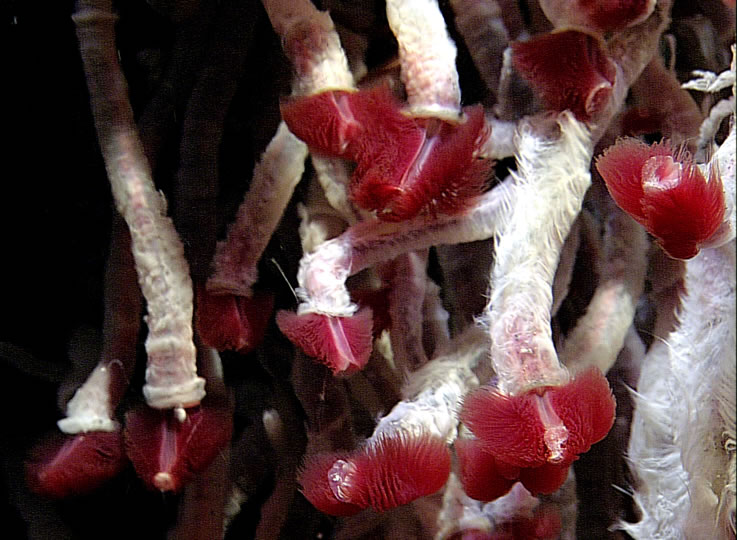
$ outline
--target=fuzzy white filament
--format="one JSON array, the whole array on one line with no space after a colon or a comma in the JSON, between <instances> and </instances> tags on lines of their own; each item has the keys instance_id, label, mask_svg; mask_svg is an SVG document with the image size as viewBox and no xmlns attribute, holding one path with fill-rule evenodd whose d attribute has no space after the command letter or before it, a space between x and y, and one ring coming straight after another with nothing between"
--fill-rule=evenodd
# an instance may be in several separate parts
<instances>
[{"instance_id":1,"label":"fuzzy white filament","mask_svg":"<svg viewBox=\"0 0 737 540\"><path fill-rule=\"evenodd\" d=\"M510 208L510 202L514 195L509 183L505 182L479 198L476 204L465 214L453 216L438 216L434 219L423 216L399 223L388 223L375 220L361 222L353 226L340 236L319 245L314 251L303 255L297 277L299 285L297 293L302 303L298 309L300 313L315 312L333 316L351 316L358 308L352 303L344 283L349 276L380 262L389 260L401 254L438 245L486 239L493 235L503 213Z\"/></svg>"},{"instance_id":2,"label":"fuzzy white filament","mask_svg":"<svg viewBox=\"0 0 737 540\"><path fill-rule=\"evenodd\" d=\"M513 395L537 386L559 385L568 381L568 373L558 360L551 337L550 314L552 303L552 284L562 246L581 207L584 195L590 184L589 166L592 154L591 139L588 129L567 111L555 117L535 117L521 124L516 143L518 170L514 175L515 203L506 222L501 225L497 238L496 257L491 277L490 300L485 310L484 321L489 327L492 342L491 360L498 377L500 391Z\"/></svg>"},{"instance_id":3,"label":"fuzzy white filament","mask_svg":"<svg viewBox=\"0 0 737 540\"><path fill-rule=\"evenodd\" d=\"M443 439L449 444L455 440L458 421L458 413L462 397L471 390L477 387L479 382L473 371L475 367L485 356L488 346L487 338L482 330L474 326L469 326L467 330L452 341L448 352L442 352L414 373L402 391L404 398L387 415L380 419L371 438L376 439L383 434L389 435L402 430L411 433L428 433Z\"/></svg>"}]
</instances>

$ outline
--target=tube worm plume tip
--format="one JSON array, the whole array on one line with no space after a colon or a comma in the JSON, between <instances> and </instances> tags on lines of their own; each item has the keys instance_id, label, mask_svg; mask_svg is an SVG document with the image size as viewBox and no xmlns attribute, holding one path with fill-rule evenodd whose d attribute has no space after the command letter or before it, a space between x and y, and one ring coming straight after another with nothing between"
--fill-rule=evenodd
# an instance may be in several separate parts
<instances>
[{"instance_id":1,"label":"tube worm plume tip","mask_svg":"<svg viewBox=\"0 0 737 540\"><path fill-rule=\"evenodd\" d=\"M333 515L350 515L368 507L381 512L409 503L420 497L434 493L444 485L450 472L450 453L444 440L439 437L422 432L409 432L402 430L394 433L381 435L349 455L325 454L308 458L298 478L304 494L317 509Z\"/></svg>"},{"instance_id":2,"label":"tube worm plume tip","mask_svg":"<svg viewBox=\"0 0 737 540\"><path fill-rule=\"evenodd\" d=\"M717 170L712 166L707 179L686 151L673 149L667 141L650 145L631 138L625 138L606 150L596 161L596 166L615 202L649 231L656 239L661 247L673 258L688 259L696 255L703 244L718 230L724 219L725 205L723 186Z\"/></svg>"},{"instance_id":3,"label":"tube worm plume tip","mask_svg":"<svg viewBox=\"0 0 737 540\"><path fill-rule=\"evenodd\" d=\"M273 313L274 299L273 295L269 293L256 292L252 297L247 297L230 294L213 294L200 287L197 293L196 325L198 333L204 344L219 351L232 350L245 354L256 348L263 340L269 319Z\"/></svg>"},{"instance_id":4,"label":"tube worm plume tip","mask_svg":"<svg viewBox=\"0 0 737 540\"><path fill-rule=\"evenodd\" d=\"M559 112L568 109L581 121L588 121L599 112L603 110L611 97L616 71L615 65L608 57L599 39L583 32L572 30L567 30L534 37L525 42L515 42L511 43L514 65L522 76L530 82L548 108Z\"/></svg>"},{"instance_id":5,"label":"tube worm plume tip","mask_svg":"<svg viewBox=\"0 0 737 540\"><path fill-rule=\"evenodd\" d=\"M282 333L309 356L314 358L328 367L336 374L345 372L349 373L362 369L368 361L372 346L372 311L368 308L362 308L355 315L348 317L333 316L317 313L308 313L298 314L287 311L280 311L277 315L277 323Z\"/></svg>"},{"instance_id":6,"label":"tube worm plume tip","mask_svg":"<svg viewBox=\"0 0 737 540\"><path fill-rule=\"evenodd\" d=\"M127 462L123 447L123 438L120 430L111 432L92 432L69 435L57 434L38 444L32 451L26 464L26 478L29 488L36 493L54 498L62 498L89 493L100 487L104 483L119 474Z\"/></svg>"},{"instance_id":7,"label":"tube worm plume tip","mask_svg":"<svg viewBox=\"0 0 737 540\"><path fill-rule=\"evenodd\" d=\"M336 516L350 516L361 512L363 508L355 504L338 499L330 482L330 473L336 462L347 456L337 453L325 453L311 456L306 459L298 474L297 480L301 487L302 493L315 508L324 513Z\"/></svg>"},{"instance_id":8,"label":"tube worm plume tip","mask_svg":"<svg viewBox=\"0 0 737 540\"><path fill-rule=\"evenodd\" d=\"M205 469L225 445L229 443L232 431L232 424L227 405L214 402L208 398L199 406L187 409L183 419L173 410L157 410L142 405L130 411L126 417L125 441L127 453L138 475L148 487L155 490L177 492L197 473Z\"/></svg>"}]
</instances>

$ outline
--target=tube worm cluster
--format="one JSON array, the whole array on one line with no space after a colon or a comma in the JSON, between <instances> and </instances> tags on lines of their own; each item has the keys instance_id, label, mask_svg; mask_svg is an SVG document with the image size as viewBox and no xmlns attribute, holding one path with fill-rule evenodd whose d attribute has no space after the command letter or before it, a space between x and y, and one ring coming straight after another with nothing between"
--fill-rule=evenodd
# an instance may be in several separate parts
<instances>
[{"instance_id":1,"label":"tube worm cluster","mask_svg":"<svg viewBox=\"0 0 737 540\"><path fill-rule=\"evenodd\" d=\"M160 528L172 538L613 538L625 531L634 538L735 538L735 166L734 37L734 5L713 0L700 7L668 0L616 1L391 0L378 4L299 0L154 2L143 10L175 37L162 39L147 78L135 68L147 44L135 40L136 14L109 0L79 0L74 17L95 130L115 211L105 280L100 360L65 403L56 436L39 440L28 455L18 501L125 497L116 482L165 493ZM707 18L696 37L708 58L684 55L695 39L686 29ZM64 507L46 506L45 513L64 521ZM607 483L588 477L604 462Z\"/></svg>"}]
</instances>

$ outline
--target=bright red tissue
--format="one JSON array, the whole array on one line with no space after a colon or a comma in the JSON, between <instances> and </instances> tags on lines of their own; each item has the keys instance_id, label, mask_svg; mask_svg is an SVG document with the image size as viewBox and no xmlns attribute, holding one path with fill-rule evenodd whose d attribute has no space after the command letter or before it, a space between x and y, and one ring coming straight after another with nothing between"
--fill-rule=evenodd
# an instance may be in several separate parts
<instances>
[{"instance_id":1,"label":"bright red tissue","mask_svg":"<svg viewBox=\"0 0 737 540\"><path fill-rule=\"evenodd\" d=\"M460 418L478 439L474 443L456 442L462 466L462 477L471 475L463 470L483 473L489 471L491 486L485 486L492 494L504 487L501 479L520 480L532 493L552 493L565 481L569 465L608 433L615 419L615 401L605 377L595 367L583 372L565 386L539 388L514 396L505 395L492 388L480 388L465 399ZM566 431L561 454L555 457L546 443L546 422L550 428L562 423ZM482 487L469 481L471 491L480 495ZM463 463L469 460L477 460L479 463Z\"/></svg>"},{"instance_id":2,"label":"bright red tissue","mask_svg":"<svg viewBox=\"0 0 737 540\"><path fill-rule=\"evenodd\" d=\"M450 472L450 454L444 439L424 433L414 435L404 431L394 434L381 436L348 455L332 454L322 454L307 459L298 479L305 497L319 510L334 515L351 515L363 509L370 508L382 512L408 503L420 497L437 492L445 483Z\"/></svg>"},{"instance_id":3,"label":"bright red tissue","mask_svg":"<svg viewBox=\"0 0 737 540\"><path fill-rule=\"evenodd\" d=\"M350 317L335 317L313 312L311 313L298 314L288 311L281 311L277 314L276 321L282 333L309 356L330 368L334 374L349 373L362 369L368 361L372 347L372 311L368 308L363 308Z\"/></svg>"},{"instance_id":4,"label":"bright red tissue","mask_svg":"<svg viewBox=\"0 0 737 540\"><path fill-rule=\"evenodd\" d=\"M615 80L616 68L603 49L601 40L582 32L569 30L534 37L525 42L512 42L512 46L514 66L538 93L548 109L556 111L570 110L580 121L588 121L608 104Z\"/></svg>"},{"instance_id":5,"label":"bright red tissue","mask_svg":"<svg viewBox=\"0 0 737 540\"><path fill-rule=\"evenodd\" d=\"M220 403L207 396L200 405L186 409L186 418L182 423L176 418L173 410L157 410L144 405L135 408L127 413L125 435L126 451L138 475L149 488L165 492L178 492L197 473L206 469L224 446L229 444L232 432L232 417L229 409L224 403Z\"/></svg>"},{"instance_id":6,"label":"bright red tissue","mask_svg":"<svg viewBox=\"0 0 737 540\"><path fill-rule=\"evenodd\" d=\"M262 342L269 319L273 313L274 299L273 295L265 293L257 292L251 297L238 296L231 294L213 294L207 291L202 287L198 287L197 294L196 326L198 333L204 344L219 351L232 350L245 354L253 350Z\"/></svg>"},{"instance_id":7,"label":"bright red tissue","mask_svg":"<svg viewBox=\"0 0 737 540\"><path fill-rule=\"evenodd\" d=\"M715 169L711 169L708 181L686 151L673 149L667 141L650 145L633 138L625 138L608 148L596 161L596 166L615 202L648 230L671 257L681 259L691 258L697 254L700 248L717 230L724 220L725 208L723 185Z\"/></svg>"},{"instance_id":8,"label":"bright red tissue","mask_svg":"<svg viewBox=\"0 0 737 540\"><path fill-rule=\"evenodd\" d=\"M454 124L431 118L415 118L405 114L387 87L381 87L355 92L336 90L284 102L281 107L282 117L294 134L307 143L313 152L348 159L357 163L350 185L350 194L355 203L362 208L375 211L380 219L390 221L407 220L423 212L452 214L464 211L486 187L492 163L477 156L489 135L481 106L464 108L465 121Z\"/></svg>"},{"instance_id":9,"label":"bright red tissue","mask_svg":"<svg viewBox=\"0 0 737 540\"><path fill-rule=\"evenodd\" d=\"M26 465L26 478L29 488L39 494L55 498L62 498L90 493L120 473L127 463L123 445L123 439L121 431L105 432L97 431L72 435L58 434L40 443L32 452Z\"/></svg>"}]
</instances>

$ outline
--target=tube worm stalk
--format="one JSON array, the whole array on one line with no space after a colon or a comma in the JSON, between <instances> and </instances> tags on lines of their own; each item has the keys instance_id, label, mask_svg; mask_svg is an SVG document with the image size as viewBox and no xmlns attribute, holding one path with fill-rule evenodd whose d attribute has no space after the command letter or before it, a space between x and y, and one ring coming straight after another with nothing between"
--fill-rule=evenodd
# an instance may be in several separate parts
<instances>
[{"instance_id":1,"label":"tube worm stalk","mask_svg":"<svg viewBox=\"0 0 737 540\"><path fill-rule=\"evenodd\" d=\"M207 283L207 290L215 294L230 294L247 297L252 297L252 286L258 279L257 264L272 234L279 222L289 200L304 171L304 161L307 155L307 147L293 135L289 131L285 124L281 123L254 170L251 186L238 211L235 222L229 226L227 240L218 243L213 263L214 271Z\"/></svg>"},{"instance_id":2,"label":"tube worm stalk","mask_svg":"<svg viewBox=\"0 0 737 540\"><path fill-rule=\"evenodd\" d=\"M555 316L569 292L578 251L581 244L581 230L582 226L581 222L585 213L585 209L579 216L579 217L572 225L571 229L561 249L559 260L551 290L552 294L551 316Z\"/></svg>"},{"instance_id":3,"label":"tube worm stalk","mask_svg":"<svg viewBox=\"0 0 737 540\"><path fill-rule=\"evenodd\" d=\"M590 136L586 127L566 112L544 125L523 124L518 137L518 172L514 174L517 202L507 222L501 227L492 274L490 300L485 312L492 339L491 357L494 369L499 378L498 387L502 393L516 395L536 387L566 384L568 373L559 363L552 341L549 321L552 302L552 284L560 250L574 220L580 210L584 194L590 183L589 166L592 151ZM556 206L549 201L560 201Z\"/></svg>"},{"instance_id":4,"label":"tube worm stalk","mask_svg":"<svg viewBox=\"0 0 737 540\"><path fill-rule=\"evenodd\" d=\"M390 290L388 294L389 310L391 321L390 335L394 364L403 372L412 371L425 363L427 358L422 341L422 308L426 293L427 276L426 269L428 253L426 249L412 252L398 256L390 263L383 265L385 273L389 273Z\"/></svg>"},{"instance_id":5,"label":"tube worm stalk","mask_svg":"<svg viewBox=\"0 0 737 540\"><path fill-rule=\"evenodd\" d=\"M574 329L566 338L559 356L568 370L574 373L594 364L605 374L613 366L622 347L628 330L632 324L639 299L644 289L647 255L649 246L645 232L635 221L610 202L605 224L603 274L585 315L578 320Z\"/></svg>"},{"instance_id":6,"label":"tube worm stalk","mask_svg":"<svg viewBox=\"0 0 737 540\"><path fill-rule=\"evenodd\" d=\"M446 350L450 343L449 315L443 306L440 296L440 287L431 279L427 276L425 288L425 296L423 302L423 321L422 338L424 347L428 356L435 356L441 351Z\"/></svg>"},{"instance_id":7,"label":"tube worm stalk","mask_svg":"<svg viewBox=\"0 0 737 540\"><path fill-rule=\"evenodd\" d=\"M457 121L460 111L460 89L457 72L455 66L456 46L448 36L444 20L436 0L389 0L386 4L387 20L398 42L402 81L407 93L410 114L416 116L441 118L450 121Z\"/></svg>"},{"instance_id":8,"label":"tube worm stalk","mask_svg":"<svg viewBox=\"0 0 737 540\"><path fill-rule=\"evenodd\" d=\"M353 87L353 78L348 67L347 60L330 17L327 13L319 12L309 0L292 1L288 0L262 0L274 30L283 39L285 51L292 61L297 73L294 90L297 95L309 95L328 89L348 89Z\"/></svg>"},{"instance_id":9,"label":"tube worm stalk","mask_svg":"<svg viewBox=\"0 0 737 540\"><path fill-rule=\"evenodd\" d=\"M480 76L492 94L496 94L499 86L499 79L503 58L503 52L509 41L509 36L503 20L501 7L496 0L469 1L465 0L452 0L450 3L455 15L455 25L462 36Z\"/></svg>"},{"instance_id":10,"label":"tube worm stalk","mask_svg":"<svg viewBox=\"0 0 737 540\"><path fill-rule=\"evenodd\" d=\"M209 266L214 252L217 236L217 200L219 188L219 154L226 115L245 65L256 17L251 12L251 3L235 2L221 2L218 8L209 44L184 114L179 155L179 167L172 197L173 217L183 241L193 280L198 284L204 283L209 273Z\"/></svg>"},{"instance_id":11,"label":"tube worm stalk","mask_svg":"<svg viewBox=\"0 0 737 540\"><path fill-rule=\"evenodd\" d=\"M126 83L117 61L115 47L114 19L109 1L103 0L80 1L75 19L98 137L117 208L130 228L133 252L140 286L147 303L149 334L146 341L148 357L144 395L151 406L160 409L195 405L205 396L204 379L196 375L195 349L192 339L192 285L182 246L171 221L166 215L166 207L163 197L157 193L138 137L126 91Z\"/></svg>"},{"instance_id":12,"label":"tube worm stalk","mask_svg":"<svg viewBox=\"0 0 737 540\"><path fill-rule=\"evenodd\" d=\"M479 384L473 370L485 354L485 349L488 345L483 330L472 326L453 340L449 351L441 352L424 366L411 374L402 391L403 399L386 415L379 420L372 437L376 438L385 433L389 436L398 429L410 432L420 431L431 434L450 444L455 440L458 421L458 405L465 394Z\"/></svg>"},{"instance_id":13,"label":"tube worm stalk","mask_svg":"<svg viewBox=\"0 0 737 540\"><path fill-rule=\"evenodd\" d=\"M432 219L422 216L409 221L394 223L387 223L374 220L356 224L338 237L322 244L314 252L303 255L297 277L299 286L296 292L301 302L298 307L297 317L315 313L333 318L354 316L358 311L358 306L351 302L345 283L349 276L377 263L391 259L401 254L439 244L465 242L486 238L492 235L501 215L509 205L510 191L507 184L503 184L479 198L476 204L465 214L457 216L437 216ZM284 322L292 324L294 315L282 311L277 318L284 332ZM367 348L357 362L364 365L369 353ZM299 335L289 336L302 346L298 340ZM328 354L327 361L331 365L333 361Z\"/></svg>"},{"instance_id":14,"label":"tube worm stalk","mask_svg":"<svg viewBox=\"0 0 737 540\"><path fill-rule=\"evenodd\" d=\"M644 110L648 115L661 120L658 131L677 145L686 142L697 134L699 126L702 121L702 116L698 106L688 92L682 89L674 74L666 68L660 55L655 55L632 86L631 95L638 108Z\"/></svg>"}]
</instances>

